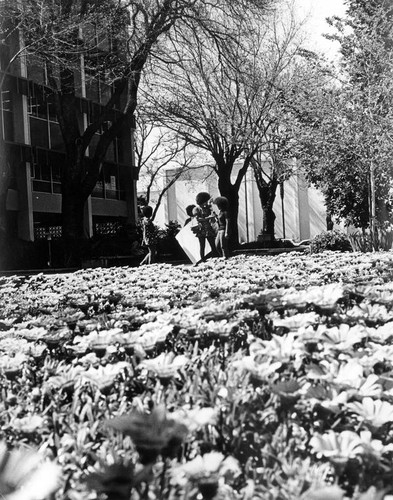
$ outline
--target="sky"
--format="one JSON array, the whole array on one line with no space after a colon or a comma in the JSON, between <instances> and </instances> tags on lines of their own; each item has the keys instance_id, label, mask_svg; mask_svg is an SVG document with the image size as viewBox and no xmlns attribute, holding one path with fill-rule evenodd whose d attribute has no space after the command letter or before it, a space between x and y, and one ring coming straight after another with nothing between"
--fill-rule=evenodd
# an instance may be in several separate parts
<instances>
[{"instance_id":1,"label":"sky","mask_svg":"<svg viewBox=\"0 0 393 500\"><path fill-rule=\"evenodd\" d=\"M301 17L308 16L307 25L307 30L310 34L309 39L310 48L312 48L325 53L328 58L333 58L337 52L338 48L337 42L333 42L325 39L322 35L324 33L328 33L331 29L326 22L326 17L330 17L335 15L344 16L345 12L344 0L294 0L295 5Z\"/></svg>"}]
</instances>

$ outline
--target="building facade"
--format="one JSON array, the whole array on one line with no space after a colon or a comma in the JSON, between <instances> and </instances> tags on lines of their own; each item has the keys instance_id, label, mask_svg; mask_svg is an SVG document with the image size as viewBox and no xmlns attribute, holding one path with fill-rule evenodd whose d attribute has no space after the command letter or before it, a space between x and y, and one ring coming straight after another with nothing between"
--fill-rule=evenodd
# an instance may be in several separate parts
<instances>
[{"instance_id":1,"label":"building facade","mask_svg":"<svg viewBox=\"0 0 393 500\"><path fill-rule=\"evenodd\" d=\"M19 239L32 242L42 239L61 237L61 168L65 157L63 141L53 104L47 99L45 68L32 62L27 62L23 55L11 63L13 54L18 52L20 45L17 33L8 43L0 45L0 80L1 84L0 115L0 163L1 223L6 234ZM136 222L136 171L134 167L132 129L126 127L110 146L98 181L85 206L84 228L87 237L115 232L119 224ZM79 118L82 129L86 127L98 112L111 91L111 87L96 79L89 80L83 77L84 68L82 64L78 84L76 88Z\"/></svg>"}]
</instances>

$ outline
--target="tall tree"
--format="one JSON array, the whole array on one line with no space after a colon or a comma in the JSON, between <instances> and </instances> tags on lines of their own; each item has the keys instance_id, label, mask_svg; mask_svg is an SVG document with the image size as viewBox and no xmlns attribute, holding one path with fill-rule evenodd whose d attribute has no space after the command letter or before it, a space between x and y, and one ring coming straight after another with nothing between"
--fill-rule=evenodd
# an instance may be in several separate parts
<instances>
[{"instance_id":1,"label":"tall tree","mask_svg":"<svg viewBox=\"0 0 393 500\"><path fill-rule=\"evenodd\" d=\"M173 39L169 52L174 54L174 63L154 81L149 82L148 93L152 102L152 111L158 120L175 131L189 143L209 153L214 161L213 169L217 173L219 193L229 199L229 214L231 223L230 242L232 248L238 244L238 231L239 189L252 159L260 148L273 121L270 111L279 95L280 79L297 51L295 41L299 31L299 26L292 17L289 23L283 23L278 11L272 10L269 14L247 22L243 19L235 23L234 36L228 40L225 47L216 45L208 40L201 38L197 32L185 32L182 39Z\"/></svg>"},{"instance_id":2,"label":"tall tree","mask_svg":"<svg viewBox=\"0 0 393 500\"><path fill-rule=\"evenodd\" d=\"M155 201L152 218L155 218L161 203L169 189L181 178L186 179L192 177L192 172L205 167L201 161L200 155L180 137L172 131L160 126L156 123L150 121L142 106L136 111L135 155L139 181L138 187L141 183L144 194L144 199L150 204L152 191L158 191L158 197ZM167 175L168 168L171 174Z\"/></svg>"},{"instance_id":3,"label":"tall tree","mask_svg":"<svg viewBox=\"0 0 393 500\"><path fill-rule=\"evenodd\" d=\"M359 151L364 161L364 170L368 170L370 228L372 237L374 241L378 217L380 221L386 218L386 200L388 193L389 184L388 180L393 172L391 165L393 158L393 149L390 145L393 134L392 120L393 114L392 84L393 68L393 3L389 0L384 0L367 2L359 0L349 0L348 4L346 24L352 31L348 36L338 25L343 57L343 67L348 73L352 100L357 116L362 116L359 131ZM376 206L377 190L378 191L379 211Z\"/></svg>"},{"instance_id":4,"label":"tall tree","mask_svg":"<svg viewBox=\"0 0 393 500\"><path fill-rule=\"evenodd\" d=\"M279 185L281 196L284 196L284 190L283 183L298 171L298 166L295 160L296 148L299 137L294 114L298 101L303 99L302 92L316 84L315 77L309 72L305 57L309 58L309 53L305 54L303 50L299 50L298 54L293 59L278 83L278 96L269 112L269 116L271 124L264 137L259 150L251 162L256 183L261 203L263 215L262 235L273 241L275 237L275 221L276 217L273 208Z\"/></svg>"},{"instance_id":5,"label":"tall tree","mask_svg":"<svg viewBox=\"0 0 393 500\"><path fill-rule=\"evenodd\" d=\"M269 132L266 136L265 146L259 150L252 160L251 163L258 191L262 209L263 216L262 225L262 234L269 240L275 240L275 224L276 216L273 209L278 187L283 187L283 183L291 177L294 173L296 168L292 148L293 138L289 124L285 128L285 120L282 114L277 119L277 123L272 125Z\"/></svg>"},{"instance_id":6,"label":"tall tree","mask_svg":"<svg viewBox=\"0 0 393 500\"><path fill-rule=\"evenodd\" d=\"M326 197L328 210L334 215L358 227L370 227L373 235L377 218L380 222L386 219L391 186L393 151L392 143L393 131L393 93L392 10L390 1L368 2L357 0L348 2L347 18L330 20L337 29L335 37L341 44L342 57L340 71L335 84L323 85L313 93L299 115L303 126L301 134L306 145L301 155L303 163L307 168L309 178L323 191Z\"/></svg>"},{"instance_id":7,"label":"tall tree","mask_svg":"<svg viewBox=\"0 0 393 500\"><path fill-rule=\"evenodd\" d=\"M216 0L209 2L202 0L119 0L26 0L22 2L7 2L2 14L14 20L14 24L21 32L24 45L23 54L31 57L45 68L47 81L46 97L52 101L60 127L65 147L66 157L61 177L62 189L63 238L70 251L77 251L84 236L83 225L84 204L96 184L107 150L126 125L130 126L136 108L141 76L151 58L164 58L162 42L171 31L198 28L204 37L212 36L219 45L229 33L220 18L222 12L241 18L247 12L263 8L266 0ZM100 82L102 90L100 106L96 107L86 123L81 113L78 97L78 82L88 79L93 83Z\"/></svg>"}]
</instances>

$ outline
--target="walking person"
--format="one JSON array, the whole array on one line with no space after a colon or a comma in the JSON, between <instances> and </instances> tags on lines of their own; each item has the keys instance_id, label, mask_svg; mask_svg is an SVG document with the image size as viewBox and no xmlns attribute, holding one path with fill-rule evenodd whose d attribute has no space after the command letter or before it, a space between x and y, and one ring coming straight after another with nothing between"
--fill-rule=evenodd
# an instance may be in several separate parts
<instances>
[{"instance_id":1,"label":"walking person","mask_svg":"<svg viewBox=\"0 0 393 500\"><path fill-rule=\"evenodd\" d=\"M153 223L152 218L153 210L151 206L147 205L147 206L142 207L142 245L147 246L148 252L140 264L140 265L156 263L157 257L158 227Z\"/></svg>"},{"instance_id":2,"label":"walking person","mask_svg":"<svg viewBox=\"0 0 393 500\"><path fill-rule=\"evenodd\" d=\"M213 204L217 207L218 211L216 217L218 225L218 230L215 241L215 245L218 253L226 259L228 259L230 255L229 248L229 228L228 205L228 199L225 197L218 197L214 199Z\"/></svg>"},{"instance_id":3,"label":"walking person","mask_svg":"<svg viewBox=\"0 0 393 500\"><path fill-rule=\"evenodd\" d=\"M206 241L208 241L210 245L212 253L216 255L215 240L216 232L212 225L212 221L216 219L212 212L210 202L211 197L209 193L205 192L199 192L196 197L196 206L193 211L193 214L196 218L197 224L191 229L198 238L200 247L200 261L197 263L206 259L205 253Z\"/></svg>"}]
</instances>

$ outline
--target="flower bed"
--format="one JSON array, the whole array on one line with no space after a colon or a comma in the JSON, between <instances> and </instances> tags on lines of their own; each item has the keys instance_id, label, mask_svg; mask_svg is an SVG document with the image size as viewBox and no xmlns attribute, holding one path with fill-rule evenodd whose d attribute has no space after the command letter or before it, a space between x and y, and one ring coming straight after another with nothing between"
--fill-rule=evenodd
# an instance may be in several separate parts
<instances>
[{"instance_id":1,"label":"flower bed","mask_svg":"<svg viewBox=\"0 0 393 500\"><path fill-rule=\"evenodd\" d=\"M44 467L60 465L56 498L73 500L98 498L123 499L311 499L350 498L363 500L388 498L393 488L393 307L393 253L366 254L325 252L314 256L294 253L271 257L238 257L228 260L214 259L198 267L157 265L140 268L89 269L66 275L0 278L0 330L1 438L0 458L5 455L5 444L20 456L24 447L32 447L47 460ZM6 498L23 483L22 478L13 481L1 470L0 491Z\"/></svg>"}]
</instances>

